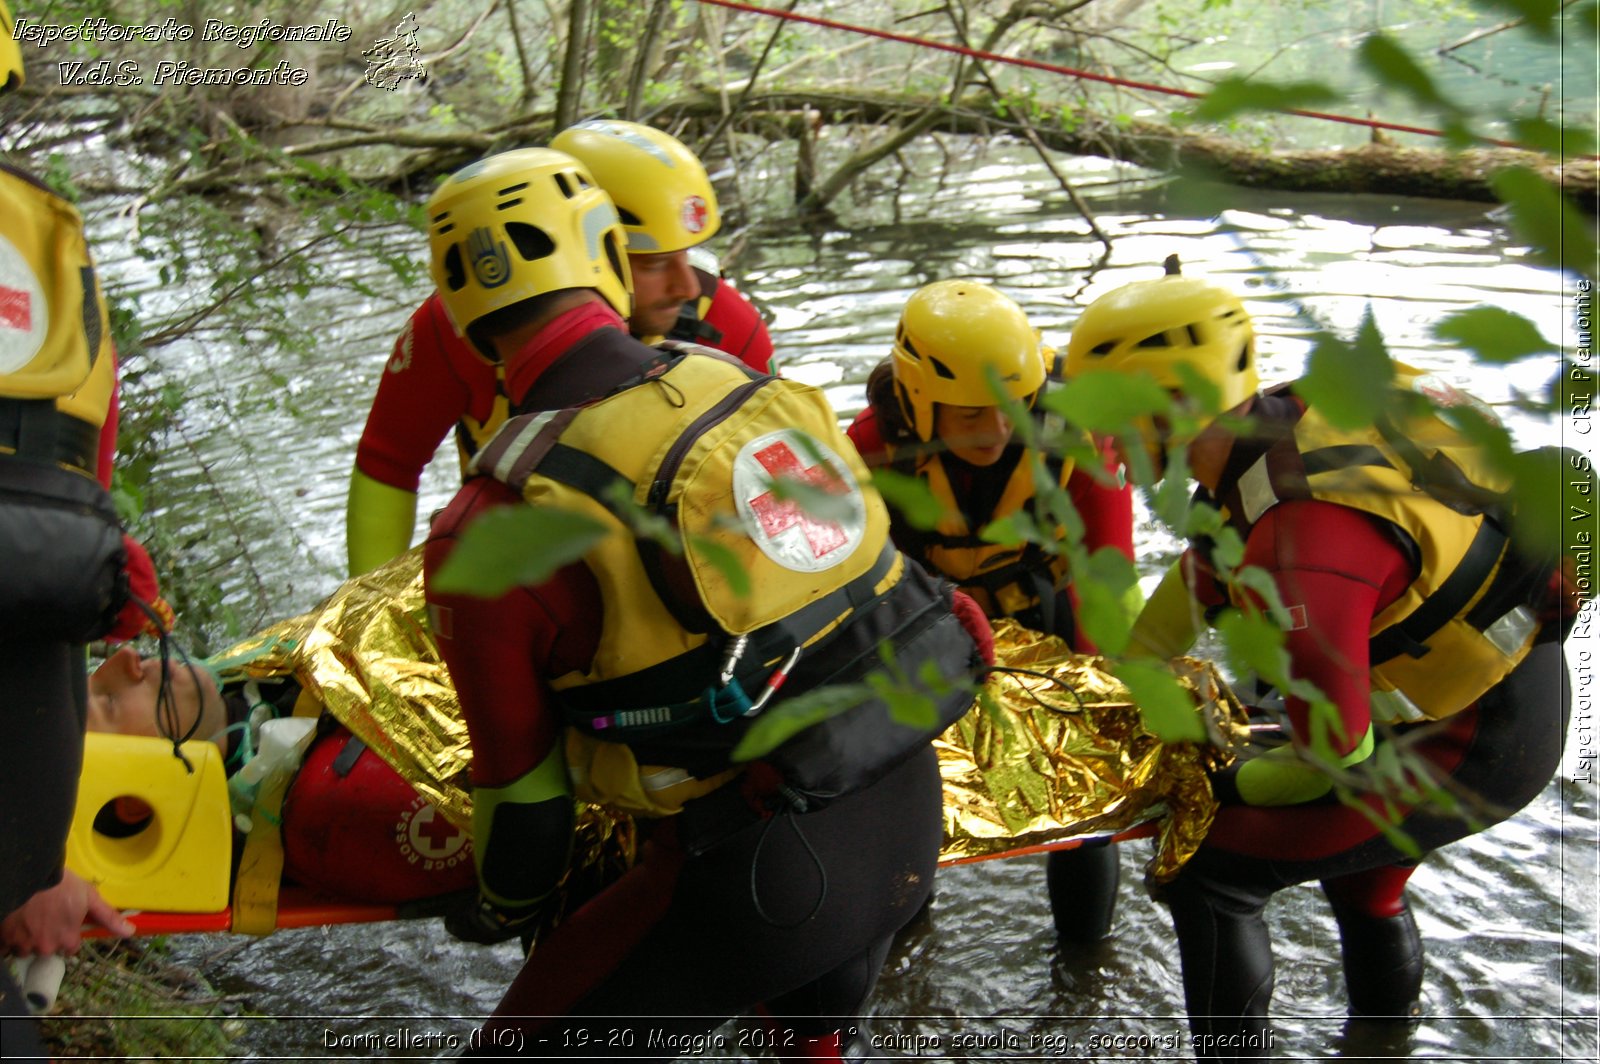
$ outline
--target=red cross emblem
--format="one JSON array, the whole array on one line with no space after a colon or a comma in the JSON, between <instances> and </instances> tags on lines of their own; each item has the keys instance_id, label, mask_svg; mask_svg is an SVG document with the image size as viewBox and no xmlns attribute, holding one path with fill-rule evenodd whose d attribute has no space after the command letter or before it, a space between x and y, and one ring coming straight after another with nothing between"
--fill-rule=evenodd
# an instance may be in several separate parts
<instances>
[{"instance_id":1,"label":"red cross emblem","mask_svg":"<svg viewBox=\"0 0 1600 1064\"><path fill-rule=\"evenodd\" d=\"M691 195L684 200L680 213L681 223L689 233L699 233L706 228L709 217L709 207L706 201L698 195Z\"/></svg>"},{"instance_id":2,"label":"red cross emblem","mask_svg":"<svg viewBox=\"0 0 1600 1064\"><path fill-rule=\"evenodd\" d=\"M438 812L434 806L428 804L417 811L409 826L409 833L414 848L425 857L436 858L446 857L460 849L463 843L462 832Z\"/></svg>"},{"instance_id":3,"label":"red cross emblem","mask_svg":"<svg viewBox=\"0 0 1600 1064\"><path fill-rule=\"evenodd\" d=\"M0 284L0 326L25 331L32 331L32 302L30 292Z\"/></svg>"},{"instance_id":4,"label":"red cross emblem","mask_svg":"<svg viewBox=\"0 0 1600 1064\"><path fill-rule=\"evenodd\" d=\"M792 499L779 500L771 490L749 501L749 507L758 520L765 535L771 538L797 525L801 527L814 557L819 559L847 543L850 539L844 528L836 522L820 522L809 515ZM775 479L780 478L798 481L834 494L841 494L848 489L833 469L822 463L806 468L802 466L799 458L786 442L780 440L755 452L753 457Z\"/></svg>"}]
</instances>

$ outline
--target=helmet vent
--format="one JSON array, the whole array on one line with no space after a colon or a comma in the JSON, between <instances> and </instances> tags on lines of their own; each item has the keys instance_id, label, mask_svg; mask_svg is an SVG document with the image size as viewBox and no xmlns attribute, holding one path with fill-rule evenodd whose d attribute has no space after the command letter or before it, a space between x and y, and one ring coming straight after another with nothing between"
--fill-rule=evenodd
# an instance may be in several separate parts
<instances>
[{"instance_id":1,"label":"helmet vent","mask_svg":"<svg viewBox=\"0 0 1600 1064\"><path fill-rule=\"evenodd\" d=\"M502 197L508 196L525 190L528 186L528 182L521 182L499 190L498 195Z\"/></svg>"},{"instance_id":2,"label":"helmet vent","mask_svg":"<svg viewBox=\"0 0 1600 1064\"><path fill-rule=\"evenodd\" d=\"M1172 346L1166 333L1162 332L1149 336L1138 342L1137 348L1166 348Z\"/></svg>"},{"instance_id":3,"label":"helmet vent","mask_svg":"<svg viewBox=\"0 0 1600 1064\"><path fill-rule=\"evenodd\" d=\"M460 291L465 285L466 276L461 252L459 244L452 244L446 254L443 263L447 287L453 292Z\"/></svg>"},{"instance_id":4,"label":"helmet vent","mask_svg":"<svg viewBox=\"0 0 1600 1064\"><path fill-rule=\"evenodd\" d=\"M1195 346L1202 346L1203 343L1198 326L1193 323L1189 323L1185 328L1189 338L1190 343Z\"/></svg>"},{"instance_id":5,"label":"helmet vent","mask_svg":"<svg viewBox=\"0 0 1600 1064\"><path fill-rule=\"evenodd\" d=\"M497 204L497 209L502 211L510 209L522 204L523 200L520 196L514 199L504 200Z\"/></svg>"},{"instance_id":6,"label":"helmet vent","mask_svg":"<svg viewBox=\"0 0 1600 1064\"><path fill-rule=\"evenodd\" d=\"M1249 368L1251 351L1248 340L1241 348L1236 367L1236 371L1243 372Z\"/></svg>"},{"instance_id":7,"label":"helmet vent","mask_svg":"<svg viewBox=\"0 0 1600 1064\"><path fill-rule=\"evenodd\" d=\"M569 199L573 198L578 190L574 186L569 174L562 172L558 172L553 175L555 183L565 197Z\"/></svg>"},{"instance_id":8,"label":"helmet vent","mask_svg":"<svg viewBox=\"0 0 1600 1064\"><path fill-rule=\"evenodd\" d=\"M932 366L935 372L939 377L950 380L956 380L958 375L936 357L929 356L927 360Z\"/></svg>"},{"instance_id":9,"label":"helmet vent","mask_svg":"<svg viewBox=\"0 0 1600 1064\"><path fill-rule=\"evenodd\" d=\"M605 234L603 241L608 260L614 273L618 279L628 278L630 275L624 266L615 231L610 231Z\"/></svg>"},{"instance_id":10,"label":"helmet vent","mask_svg":"<svg viewBox=\"0 0 1600 1064\"><path fill-rule=\"evenodd\" d=\"M525 261L537 261L555 252L555 244L543 230L525 223L511 222L506 224L505 231Z\"/></svg>"},{"instance_id":11,"label":"helmet vent","mask_svg":"<svg viewBox=\"0 0 1600 1064\"><path fill-rule=\"evenodd\" d=\"M1097 356L1102 356L1109 355L1116 348L1117 340L1108 340L1092 347L1090 353Z\"/></svg>"},{"instance_id":12,"label":"helmet vent","mask_svg":"<svg viewBox=\"0 0 1600 1064\"><path fill-rule=\"evenodd\" d=\"M638 227L644 224L638 215L617 205L617 209L620 221L626 226Z\"/></svg>"}]
</instances>

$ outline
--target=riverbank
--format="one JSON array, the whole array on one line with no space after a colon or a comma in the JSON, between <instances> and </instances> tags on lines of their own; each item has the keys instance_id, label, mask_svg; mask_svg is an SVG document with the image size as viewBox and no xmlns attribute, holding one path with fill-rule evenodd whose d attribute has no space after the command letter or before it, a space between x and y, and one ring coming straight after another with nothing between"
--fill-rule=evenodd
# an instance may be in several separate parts
<instances>
[{"instance_id":1,"label":"riverbank","mask_svg":"<svg viewBox=\"0 0 1600 1064\"><path fill-rule=\"evenodd\" d=\"M120 942L89 942L68 964L59 995L42 1023L46 1046L56 1060L90 1059L215 1058L243 1055L236 1041L243 1031L240 1002L218 994L197 971L171 960L161 939Z\"/></svg>"}]
</instances>

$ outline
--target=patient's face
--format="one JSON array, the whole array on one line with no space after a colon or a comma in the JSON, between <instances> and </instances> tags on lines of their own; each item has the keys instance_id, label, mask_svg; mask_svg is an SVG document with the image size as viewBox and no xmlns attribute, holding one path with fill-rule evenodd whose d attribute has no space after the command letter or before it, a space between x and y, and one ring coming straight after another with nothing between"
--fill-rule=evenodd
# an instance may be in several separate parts
<instances>
[{"instance_id":1,"label":"patient's face","mask_svg":"<svg viewBox=\"0 0 1600 1064\"><path fill-rule=\"evenodd\" d=\"M162 667L158 659L143 659L132 647L123 646L89 676L88 730L128 735L162 737L156 716ZM194 733L195 739L214 739L226 752L226 739L220 734L226 725L226 710L210 674L202 669L192 669L176 659L169 664L170 682L177 713L176 736L187 734L199 715L201 723Z\"/></svg>"}]
</instances>

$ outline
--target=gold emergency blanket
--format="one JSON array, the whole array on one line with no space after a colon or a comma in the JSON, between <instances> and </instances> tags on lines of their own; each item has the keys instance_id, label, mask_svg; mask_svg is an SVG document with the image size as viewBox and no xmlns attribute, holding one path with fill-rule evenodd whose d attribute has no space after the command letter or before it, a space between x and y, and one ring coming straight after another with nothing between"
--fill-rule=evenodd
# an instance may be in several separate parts
<instances>
[{"instance_id":1,"label":"gold emergency blanket","mask_svg":"<svg viewBox=\"0 0 1600 1064\"><path fill-rule=\"evenodd\" d=\"M1125 688L1087 657L1071 653L1061 641L1001 620L996 625L996 655L1002 665L1043 675L997 673L986 682L988 709L975 709L936 742L945 786L945 861L974 859L1083 836L1111 834L1152 818L1162 821L1150 873L1159 880L1173 875L1204 837L1215 808L1204 772L1207 759L1220 756L1215 747L1162 743L1146 730ZM460 827L470 826L469 744L458 701L427 623L418 547L383 567L347 582L315 610L273 626L221 654L232 670L263 678L294 675L304 690ZM594 870L632 857L635 833L628 819L589 808L582 816L573 867ZM1208 663L1189 662L1187 680L1217 745L1230 746L1245 730L1244 712Z\"/></svg>"},{"instance_id":2,"label":"gold emergency blanket","mask_svg":"<svg viewBox=\"0 0 1600 1064\"><path fill-rule=\"evenodd\" d=\"M1027 629L1008 619L994 622L996 662L1007 671L993 673L984 685L985 703L947 730L936 743L944 786L944 861L971 860L1081 837L1110 835L1155 819L1157 846L1146 871L1158 883L1171 879L1194 852L1210 826L1216 807L1205 772L1249 734L1246 712L1209 663L1185 658L1173 663L1196 702L1213 745L1162 742L1146 728L1125 687L1099 666L1098 659L1073 653L1062 640Z\"/></svg>"}]
</instances>

